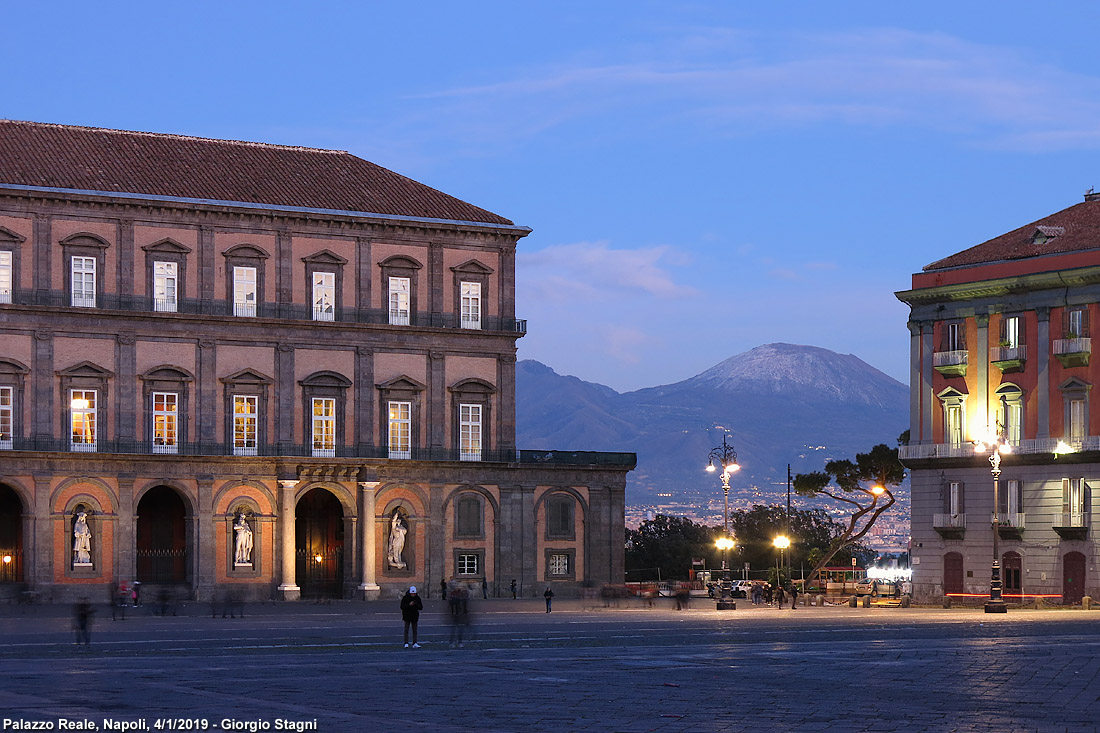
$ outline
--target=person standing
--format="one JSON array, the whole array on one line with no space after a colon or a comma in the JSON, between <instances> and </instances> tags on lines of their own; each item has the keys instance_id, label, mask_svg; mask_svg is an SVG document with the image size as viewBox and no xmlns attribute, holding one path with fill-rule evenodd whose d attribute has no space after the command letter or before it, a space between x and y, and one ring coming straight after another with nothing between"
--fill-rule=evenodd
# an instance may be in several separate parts
<instances>
[{"instance_id":1,"label":"person standing","mask_svg":"<svg viewBox=\"0 0 1100 733\"><path fill-rule=\"evenodd\" d=\"M552 605L552 600L554 596L553 592L548 585L543 593L546 605L546 613L551 613Z\"/></svg>"},{"instance_id":2,"label":"person standing","mask_svg":"<svg viewBox=\"0 0 1100 733\"><path fill-rule=\"evenodd\" d=\"M790 589L791 601L791 609L794 610L797 604L798 590L798 585L792 584Z\"/></svg>"},{"instance_id":3,"label":"person standing","mask_svg":"<svg viewBox=\"0 0 1100 733\"><path fill-rule=\"evenodd\" d=\"M90 645L90 632L91 618L94 612L92 605L87 597L82 597L74 607L73 611L74 615L74 621L73 625L76 633L75 645L83 644L87 646Z\"/></svg>"},{"instance_id":4,"label":"person standing","mask_svg":"<svg viewBox=\"0 0 1100 733\"><path fill-rule=\"evenodd\" d=\"M488 589L487 578L483 578L482 582L482 586L483 600L487 600L487 591Z\"/></svg>"},{"instance_id":5,"label":"person standing","mask_svg":"<svg viewBox=\"0 0 1100 733\"><path fill-rule=\"evenodd\" d=\"M515 579L512 579L510 585L510 589L513 600L517 599L517 583Z\"/></svg>"},{"instance_id":6,"label":"person standing","mask_svg":"<svg viewBox=\"0 0 1100 733\"><path fill-rule=\"evenodd\" d=\"M441 593L442 600L447 600L447 583L445 579L441 579L440 583Z\"/></svg>"},{"instance_id":7,"label":"person standing","mask_svg":"<svg viewBox=\"0 0 1100 733\"><path fill-rule=\"evenodd\" d=\"M417 649L421 648L417 640L417 630L420 611L424 610L422 600L417 594L416 586L410 586L409 590L401 599L400 605L404 627L404 648L410 648L409 638L410 626L412 633L412 643L411 648Z\"/></svg>"}]
</instances>

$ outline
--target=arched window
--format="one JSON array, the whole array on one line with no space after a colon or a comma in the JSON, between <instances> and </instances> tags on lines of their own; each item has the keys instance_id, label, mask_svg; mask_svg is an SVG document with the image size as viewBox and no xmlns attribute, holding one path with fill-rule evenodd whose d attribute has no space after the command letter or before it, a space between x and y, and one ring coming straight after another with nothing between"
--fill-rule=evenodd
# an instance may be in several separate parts
<instances>
[{"instance_id":1,"label":"arched window","mask_svg":"<svg viewBox=\"0 0 1100 733\"><path fill-rule=\"evenodd\" d=\"M547 505L547 539L575 539L574 517L575 513L575 500L570 495L558 493L548 498Z\"/></svg>"},{"instance_id":2,"label":"arched window","mask_svg":"<svg viewBox=\"0 0 1100 733\"><path fill-rule=\"evenodd\" d=\"M482 502L479 496L468 493L461 496L455 504L455 536L463 538L477 538L483 536L483 519Z\"/></svg>"}]
</instances>

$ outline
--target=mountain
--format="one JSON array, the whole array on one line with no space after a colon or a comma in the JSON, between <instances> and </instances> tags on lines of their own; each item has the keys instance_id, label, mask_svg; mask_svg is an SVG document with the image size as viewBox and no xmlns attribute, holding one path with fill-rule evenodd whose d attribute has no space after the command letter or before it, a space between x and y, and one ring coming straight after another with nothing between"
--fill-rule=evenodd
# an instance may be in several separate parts
<instances>
[{"instance_id":1,"label":"mountain","mask_svg":"<svg viewBox=\"0 0 1100 733\"><path fill-rule=\"evenodd\" d=\"M852 355L843 355L818 347L774 343L732 357L682 382L624 393L557 373L539 362L524 359L517 366L517 443L524 448L629 451L638 453L638 468L628 476L628 503L647 503L658 493L711 488L715 479L702 472L711 448L721 444L724 431L736 449L742 469L737 480L740 485L755 485L766 491L785 482L788 462L795 473L821 469L832 458L850 458L880 442L893 446L908 422L908 388Z\"/></svg>"}]
</instances>

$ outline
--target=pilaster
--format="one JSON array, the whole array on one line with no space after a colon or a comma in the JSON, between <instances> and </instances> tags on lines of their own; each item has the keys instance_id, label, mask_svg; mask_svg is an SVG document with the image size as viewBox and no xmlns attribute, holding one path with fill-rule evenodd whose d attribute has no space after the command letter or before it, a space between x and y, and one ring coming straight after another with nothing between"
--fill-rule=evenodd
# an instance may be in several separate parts
<instances>
[{"instance_id":1,"label":"pilaster","mask_svg":"<svg viewBox=\"0 0 1100 733\"><path fill-rule=\"evenodd\" d=\"M136 578L136 524L134 495L135 473L123 473L117 477L118 491L118 499L115 543L115 582L130 581Z\"/></svg>"},{"instance_id":2,"label":"pilaster","mask_svg":"<svg viewBox=\"0 0 1100 733\"><path fill-rule=\"evenodd\" d=\"M497 362L497 376L498 392L500 403L496 411L497 419L497 443L494 447L503 450L513 450L516 446L515 438L516 430L516 387L515 372L517 359L514 354L498 355Z\"/></svg>"},{"instance_id":3,"label":"pilaster","mask_svg":"<svg viewBox=\"0 0 1100 733\"><path fill-rule=\"evenodd\" d=\"M990 384L989 339L989 314L977 314L975 318L977 326L977 352L976 356L977 364L977 397L979 408L979 425L986 426L991 430L995 430L995 424L990 420L989 405ZM968 436L972 438L979 436Z\"/></svg>"},{"instance_id":4,"label":"pilaster","mask_svg":"<svg viewBox=\"0 0 1100 733\"><path fill-rule=\"evenodd\" d=\"M198 357L198 367L199 371L197 389L198 402L197 407L199 430L198 440L202 443L217 443L216 416L217 379L216 362L216 345L213 340L201 339L198 343L199 350Z\"/></svg>"},{"instance_id":5,"label":"pilaster","mask_svg":"<svg viewBox=\"0 0 1100 733\"><path fill-rule=\"evenodd\" d=\"M197 476L198 501L195 530L195 546L198 550L193 576L195 580L195 600L211 600L214 594L215 578L216 527L213 518L213 496L214 476L207 474Z\"/></svg>"},{"instance_id":6,"label":"pilaster","mask_svg":"<svg viewBox=\"0 0 1100 733\"><path fill-rule=\"evenodd\" d=\"M376 490L381 482L375 481L359 482L361 501L360 517L361 581L358 589L362 598L366 600L377 600L380 595L380 587L377 583L377 555L376 534L377 528L376 507Z\"/></svg>"},{"instance_id":7,"label":"pilaster","mask_svg":"<svg viewBox=\"0 0 1100 733\"><path fill-rule=\"evenodd\" d=\"M134 237L134 224L132 220L122 219L117 223L117 288L119 295L124 297L133 295L134 289L135 264ZM152 293L147 293L148 297L152 297Z\"/></svg>"},{"instance_id":8,"label":"pilaster","mask_svg":"<svg viewBox=\"0 0 1100 733\"><path fill-rule=\"evenodd\" d=\"M921 331L921 352L923 356L921 368L921 393L924 397L921 414L920 443L930 443L934 442L933 419L933 404L935 397L932 391L933 377L933 345L934 323L930 321L924 321L920 323Z\"/></svg>"},{"instance_id":9,"label":"pilaster","mask_svg":"<svg viewBox=\"0 0 1100 733\"><path fill-rule=\"evenodd\" d=\"M275 393L275 401L277 405L276 436L277 443L285 445L294 443L294 431L295 363L295 354L294 345L282 343L277 346L275 357L276 378Z\"/></svg>"},{"instance_id":10,"label":"pilaster","mask_svg":"<svg viewBox=\"0 0 1100 733\"><path fill-rule=\"evenodd\" d=\"M360 346L356 348L355 367L355 439L363 456L369 445L382 442L375 439L374 407L377 391L374 384L374 353L372 347Z\"/></svg>"},{"instance_id":11,"label":"pilaster","mask_svg":"<svg viewBox=\"0 0 1100 733\"><path fill-rule=\"evenodd\" d=\"M116 370L117 378L114 393L117 438L124 441L140 440L142 434L137 425L137 415L136 338L133 333L121 333L116 336Z\"/></svg>"},{"instance_id":12,"label":"pilaster","mask_svg":"<svg viewBox=\"0 0 1100 733\"><path fill-rule=\"evenodd\" d=\"M429 305L431 316L431 324L436 325L442 325L443 320L444 302L443 293L444 289L443 274L444 267L443 248L441 243L432 241L429 246Z\"/></svg>"},{"instance_id":13,"label":"pilaster","mask_svg":"<svg viewBox=\"0 0 1100 733\"><path fill-rule=\"evenodd\" d=\"M443 352L434 351L430 352L429 368L428 422L430 446L433 454L444 447L445 426L447 421L446 406L445 369L445 361Z\"/></svg>"},{"instance_id":14,"label":"pilaster","mask_svg":"<svg viewBox=\"0 0 1100 733\"><path fill-rule=\"evenodd\" d=\"M52 263L51 253L52 247L51 220L50 216L46 214L37 214L34 216L33 233L34 269L34 283L36 291L43 292L52 290L52 279L51 275Z\"/></svg>"},{"instance_id":15,"label":"pilaster","mask_svg":"<svg viewBox=\"0 0 1100 733\"><path fill-rule=\"evenodd\" d=\"M425 596L430 597L432 592L440 586L440 580L445 579L445 553L446 549L443 507L443 495L444 487L437 484L429 485L429 511L428 544L427 552L428 562L424 572L427 586Z\"/></svg>"},{"instance_id":16,"label":"pilaster","mask_svg":"<svg viewBox=\"0 0 1100 733\"><path fill-rule=\"evenodd\" d=\"M1036 307L1037 322L1036 351L1037 376L1036 391L1036 406L1038 422L1036 438L1041 440L1050 438L1050 378L1049 363L1051 351L1050 330L1050 308L1045 306Z\"/></svg>"},{"instance_id":17,"label":"pilaster","mask_svg":"<svg viewBox=\"0 0 1100 733\"><path fill-rule=\"evenodd\" d=\"M49 501L52 487L53 473L37 473L33 475L34 487L34 521L32 546L29 553L25 550L24 556L32 558L33 566L24 570L28 578L33 578L34 586L41 588L51 587L53 580L54 546L53 537L53 519L51 514Z\"/></svg>"},{"instance_id":18,"label":"pilaster","mask_svg":"<svg viewBox=\"0 0 1100 733\"><path fill-rule=\"evenodd\" d=\"M54 438L54 417L55 413L54 392L55 369L54 365L53 332L48 330L34 331L34 345L32 373L32 388L34 396L33 412L34 438L36 442L40 441L47 443Z\"/></svg>"},{"instance_id":19,"label":"pilaster","mask_svg":"<svg viewBox=\"0 0 1100 733\"><path fill-rule=\"evenodd\" d=\"M515 256L516 244L501 245L500 252L499 282L500 290L498 295L501 311L501 317L506 320L515 318Z\"/></svg>"},{"instance_id":20,"label":"pilaster","mask_svg":"<svg viewBox=\"0 0 1100 733\"><path fill-rule=\"evenodd\" d=\"M276 303L293 303L293 274L292 251L292 238L286 230L279 230L276 235L276 261L275 265L276 275ZM308 282L305 287L310 288Z\"/></svg>"},{"instance_id":21,"label":"pilaster","mask_svg":"<svg viewBox=\"0 0 1100 733\"><path fill-rule=\"evenodd\" d=\"M202 225L199 229L198 256L199 261L198 276L198 284L201 299L208 300L215 300L215 239L213 227Z\"/></svg>"}]
</instances>

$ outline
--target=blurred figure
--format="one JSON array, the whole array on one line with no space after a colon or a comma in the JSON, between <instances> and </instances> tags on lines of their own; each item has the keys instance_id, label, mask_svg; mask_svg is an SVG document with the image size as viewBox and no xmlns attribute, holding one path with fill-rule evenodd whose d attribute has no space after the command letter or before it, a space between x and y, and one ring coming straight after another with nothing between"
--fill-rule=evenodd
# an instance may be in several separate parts
<instances>
[{"instance_id":1,"label":"blurred figure","mask_svg":"<svg viewBox=\"0 0 1100 733\"><path fill-rule=\"evenodd\" d=\"M87 597L83 597L74 605L73 614L73 625L76 635L75 645L90 645L90 632L91 618L94 613L91 603Z\"/></svg>"},{"instance_id":2,"label":"blurred figure","mask_svg":"<svg viewBox=\"0 0 1100 733\"><path fill-rule=\"evenodd\" d=\"M552 607L552 600L554 596L553 592L548 585L545 590L543 595L545 600L546 606L546 613L551 613Z\"/></svg>"},{"instance_id":3,"label":"blurred figure","mask_svg":"<svg viewBox=\"0 0 1100 733\"><path fill-rule=\"evenodd\" d=\"M161 588L158 593L157 600L159 607L159 615L163 616L167 616L169 610L172 610L172 615L176 615L175 609L171 607L172 596L167 588Z\"/></svg>"},{"instance_id":4,"label":"blurred figure","mask_svg":"<svg viewBox=\"0 0 1100 733\"><path fill-rule=\"evenodd\" d=\"M514 601L517 597L517 581L514 579L512 579L510 585L511 594Z\"/></svg>"},{"instance_id":5,"label":"blurred figure","mask_svg":"<svg viewBox=\"0 0 1100 733\"><path fill-rule=\"evenodd\" d=\"M452 607L450 637L450 648L463 647L466 632L470 624L469 591L464 588L457 588L451 590Z\"/></svg>"},{"instance_id":6,"label":"blurred figure","mask_svg":"<svg viewBox=\"0 0 1100 733\"><path fill-rule=\"evenodd\" d=\"M126 608L129 604L130 598L130 592L125 582L119 584L118 588L113 595L112 602L112 620L116 620L120 615L122 620L125 620Z\"/></svg>"},{"instance_id":7,"label":"blurred figure","mask_svg":"<svg viewBox=\"0 0 1100 733\"><path fill-rule=\"evenodd\" d=\"M690 601L690 592L688 588L682 586L675 592L676 610L683 610L687 609Z\"/></svg>"},{"instance_id":8,"label":"blurred figure","mask_svg":"<svg viewBox=\"0 0 1100 733\"><path fill-rule=\"evenodd\" d=\"M487 600L487 593L488 589L487 578L483 578L481 585L483 597L484 600Z\"/></svg>"}]
</instances>

